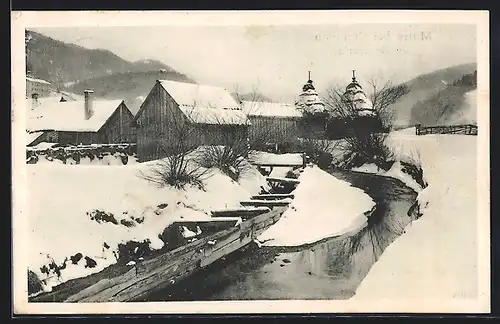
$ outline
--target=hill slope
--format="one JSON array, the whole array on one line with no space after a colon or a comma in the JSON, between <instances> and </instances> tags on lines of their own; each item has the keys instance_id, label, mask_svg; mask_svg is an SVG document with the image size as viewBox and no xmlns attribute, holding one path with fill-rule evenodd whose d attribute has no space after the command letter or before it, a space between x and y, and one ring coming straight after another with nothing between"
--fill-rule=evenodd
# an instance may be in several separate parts
<instances>
[{"instance_id":1,"label":"hill slope","mask_svg":"<svg viewBox=\"0 0 500 324\"><path fill-rule=\"evenodd\" d=\"M426 109L422 106L414 108L419 102L424 102L435 96L441 91L445 89L454 82L459 79L464 75L473 73L477 68L477 63L471 63L451 67L435 71L427 74L421 75L405 83L411 89L410 92L397 101L392 107L396 113L396 125L408 125L414 123L413 110Z\"/></svg>"},{"instance_id":2,"label":"hill slope","mask_svg":"<svg viewBox=\"0 0 500 324\"><path fill-rule=\"evenodd\" d=\"M90 89L94 90L96 97L111 99L123 99L133 114L137 112L145 97L147 96L157 80L162 79L195 83L195 82L179 72L173 71L149 71L147 72L135 72L117 73L110 75L93 78L78 82L68 87L68 91L75 93L82 93L86 89Z\"/></svg>"},{"instance_id":3,"label":"hill slope","mask_svg":"<svg viewBox=\"0 0 500 324\"><path fill-rule=\"evenodd\" d=\"M426 100L418 102L412 107L411 114L411 124L420 124L428 126L439 125L459 124L464 123L477 123L476 114L475 91L477 84L477 72L465 75L460 79L449 85Z\"/></svg>"},{"instance_id":4,"label":"hill slope","mask_svg":"<svg viewBox=\"0 0 500 324\"><path fill-rule=\"evenodd\" d=\"M61 85L86 79L100 77L118 73L134 72L157 71L161 69L170 72L176 72L172 68L158 61L152 60L143 60L135 62L130 62L107 50L97 49L89 49L74 44L66 43L48 37L36 32L27 30L26 35L29 40L27 46L27 68L35 78L36 77L47 80L57 85Z\"/></svg>"}]
</instances>

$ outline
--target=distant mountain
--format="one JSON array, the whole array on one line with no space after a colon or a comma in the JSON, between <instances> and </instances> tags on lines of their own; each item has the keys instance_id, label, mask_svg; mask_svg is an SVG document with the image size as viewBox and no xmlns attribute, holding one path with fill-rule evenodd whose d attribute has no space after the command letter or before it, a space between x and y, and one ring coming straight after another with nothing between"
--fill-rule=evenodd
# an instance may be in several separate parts
<instances>
[{"instance_id":1,"label":"distant mountain","mask_svg":"<svg viewBox=\"0 0 500 324\"><path fill-rule=\"evenodd\" d=\"M434 71L430 73L424 74L404 83L410 87L410 92L398 100L391 108L395 110L396 120L395 124L398 126L405 125L412 125L422 116L427 114L423 111L427 109L434 110L433 106L429 101L433 101L436 96L465 75L473 73L477 68L477 63L471 63L451 67ZM452 90L449 89L439 95L443 101L448 96L454 97L456 93ZM423 103L428 101L429 105L423 105Z\"/></svg>"},{"instance_id":2,"label":"distant mountain","mask_svg":"<svg viewBox=\"0 0 500 324\"><path fill-rule=\"evenodd\" d=\"M476 112L475 97L475 91L477 87L477 72L476 72L464 75L459 79L455 81L425 100L417 102L412 108L410 122L413 124L421 124L427 126L456 124L461 123L477 123L475 116Z\"/></svg>"},{"instance_id":3,"label":"distant mountain","mask_svg":"<svg viewBox=\"0 0 500 324\"><path fill-rule=\"evenodd\" d=\"M176 81L196 83L184 75L173 70L167 71L157 71L116 73L115 74L98 77L85 80L75 83L67 87L67 91L78 94L83 93L85 89L90 89L94 90L95 96L108 99L123 99L133 114L137 112L144 99L147 96L157 80L163 79Z\"/></svg>"},{"instance_id":4,"label":"distant mountain","mask_svg":"<svg viewBox=\"0 0 500 324\"><path fill-rule=\"evenodd\" d=\"M60 87L69 84L92 78L97 78L117 74L156 71L177 72L167 65L155 60L142 60L134 62L130 62L107 50L97 49L89 49L73 44L62 42L43 35L37 32L26 30L27 48L27 68L32 76L47 80Z\"/></svg>"}]
</instances>

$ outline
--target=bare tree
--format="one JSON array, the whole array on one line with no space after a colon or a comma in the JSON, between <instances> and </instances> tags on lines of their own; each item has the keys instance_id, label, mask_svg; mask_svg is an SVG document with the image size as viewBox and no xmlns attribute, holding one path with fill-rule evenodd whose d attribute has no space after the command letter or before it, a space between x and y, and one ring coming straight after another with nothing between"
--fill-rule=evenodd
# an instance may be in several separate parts
<instances>
[{"instance_id":1,"label":"bare tree","mask_svg":"<svg viewBox=\"0 0 500 324\"><path fill-rule=\"evenodd\" d=\"M355 102L346 96L344 89L338 86L333 86L328 89L324 100L328 110L334 119L345 122L338 124L346 128L340 147L341 155L340 162L341 166L348 168L361 165L365 163L375 163L376 165L385 169L389 167L394 156L386 144L387 134L376 130L379 126L383 130L389 130L392 126L394 119L394 111L391 106L399 99L409 92L409 88L405 84L393 86L389 80L380 87L373 77L369 82L371 86L371 92L368 96L372 102L372 107L376 115L362 120ZM373 130L368 124L376 126ZM368 120L375 122L365 124Z\"/></svg>"},{"instance_id":2,"label":"bare tree","mask_svg":"<svg viewBox=\"0 0 500 324\"><path fill-rule=\"evenodd\" d=\"M216 167L235 181L239 179L240 175L250 167L246 160L251 150L249 143L247 126L247 122L246 118L234 120L234 117L228 119L215 115L212 123L219 130L216 137L211 145L206 145L201 148L200 154L197 155L196 162L201 166L208 169Z\"/></svg>"},{"instance_id":3,"label":"bare tree","mask_svg":"<svg viewBox=\"0 0 500 324\"><path fill-rule=\"evenodd\" d=\"M166 133L158 128L154 130L150 129L149 133L153 136L155 144L159 149L164 157L151 166L148 173L140 171L140 176L160 186L170 185L182 189L187 184L197 185L202 189L204 176L208 174L208 170L202 168L195 163L195 154L193 154L198 145L195 139L196 133L196 129L193 123L197 120L196 101L191 108L186 109L181 113L167 104L168 126L160 129L167 129Z\"/></svg>"},{"instance_id":4,"label":"bare tree","mask_svg":"<svg viewBox=\"0 0 500 324\"><path fill-rule=\"evenodd\" d=\"M344 89L339 86L333 86L328 88L324 100L327 111L329 111L332 116L343 119L351 119L357 116L358 112L353 101L349 100L344 94Z\"/></svg>"},{"instance_id":5,"label":"bare tree","mask_svg":"<svg viewBox=\"0 0 500 324\"><path fill-rule=\"evenodd\" d=\"M405 84L394 85L390 80L386 81L382 86L377 85L380 84L372 77L368 82L372 89L370 97L373 107L377 113L385 129L391 128L394 121L395 113L394 109L392 109L392 105L405 95L411 90L409 86Z\"/></svg>"},{"instance_id":6,"label":"bare tree","mask_svg":"<svg viewBox=\"0 0 500 324\"><path fill-rule=\"evenodd\" d=\"M388 80L380 86L380 82L374 78L370 78L368 82L371 88L370 92L367 96L372 103L373 110L376 112L376 116L380 121L385 129L391 129L394 120L395 112L391 106L410 91L409 86L405 84L393 85L392 81ZM339 86L331 86L328 90L324 101L329 111L336 117L344 119L352 119L357 117L359 112L355 105L355 103L345 96L345 89Z\"/></svg>"}]
</instances>

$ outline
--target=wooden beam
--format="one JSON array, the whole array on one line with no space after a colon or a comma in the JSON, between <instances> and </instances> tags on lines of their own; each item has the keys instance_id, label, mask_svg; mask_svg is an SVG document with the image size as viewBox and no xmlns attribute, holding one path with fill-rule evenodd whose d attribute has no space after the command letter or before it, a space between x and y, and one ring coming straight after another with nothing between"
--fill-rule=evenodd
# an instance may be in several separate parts
<instances>
[{"instance_id":1,"label":"wooden beam","mask_svg":"<svg viewBox=\"0 0 500 324\"><path fill-rule=\"evenodd\" d=\"M298 179L289 178L271 177L266 177L266 180L269 182L274 182L292 184L299 184L300 182L300 180Z\"/></svg>"},{"instance_id":2,"label":"wooden beam","mask_svg":"<svg viewBox=\"0 0 500 324\"><path fill-rule=\"evenodd\" d=\"M291 202L291 200L250 200L248 201L244 201L240 202L241 205L246 206L263 206L268 207L272 209L274 207L281 207L288 206Z\"/></svg>"},{"instance_id":3,"label":"wooden beam","mask_svg":"<svg viewBox=\"0 0 500 324\"><path fill-rule=\"evenodd\" d=\"M289 198L292 199L294 198L294 194L263 194L259 195L253 196L252 197L251 199L260 200L277 200Z\"/></svg>"}]
</instances>

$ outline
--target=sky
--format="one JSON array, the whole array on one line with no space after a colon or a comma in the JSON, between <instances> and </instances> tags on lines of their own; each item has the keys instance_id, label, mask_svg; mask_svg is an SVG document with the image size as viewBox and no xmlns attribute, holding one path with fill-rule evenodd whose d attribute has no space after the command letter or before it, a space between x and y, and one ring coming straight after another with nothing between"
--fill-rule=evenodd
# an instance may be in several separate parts
<instances>
[{"instance_id":1,"label":"sky","mask_svg":"<svg viewBox=\"0 0 500 324\"><path fill-rule=\"evenodd\" d=\"M68 27L34 28L32 29L52 38L90 48L108 49L126 60L155 59L163 62L200 83L222 86L230 90L237 88L247 92L255 89L274 99L288 101L298 95L311 70L311 77L319 93L331 85L345 86L350 82L353 68L360 83L365 86L367 78L374 78L383 82L390 80L395 83L409 80L420 74L464 63L476 62L476 25L460 24L380 24L324 25L294 25L183 26L93 27Z\"/></svg>"}]
</instances>

